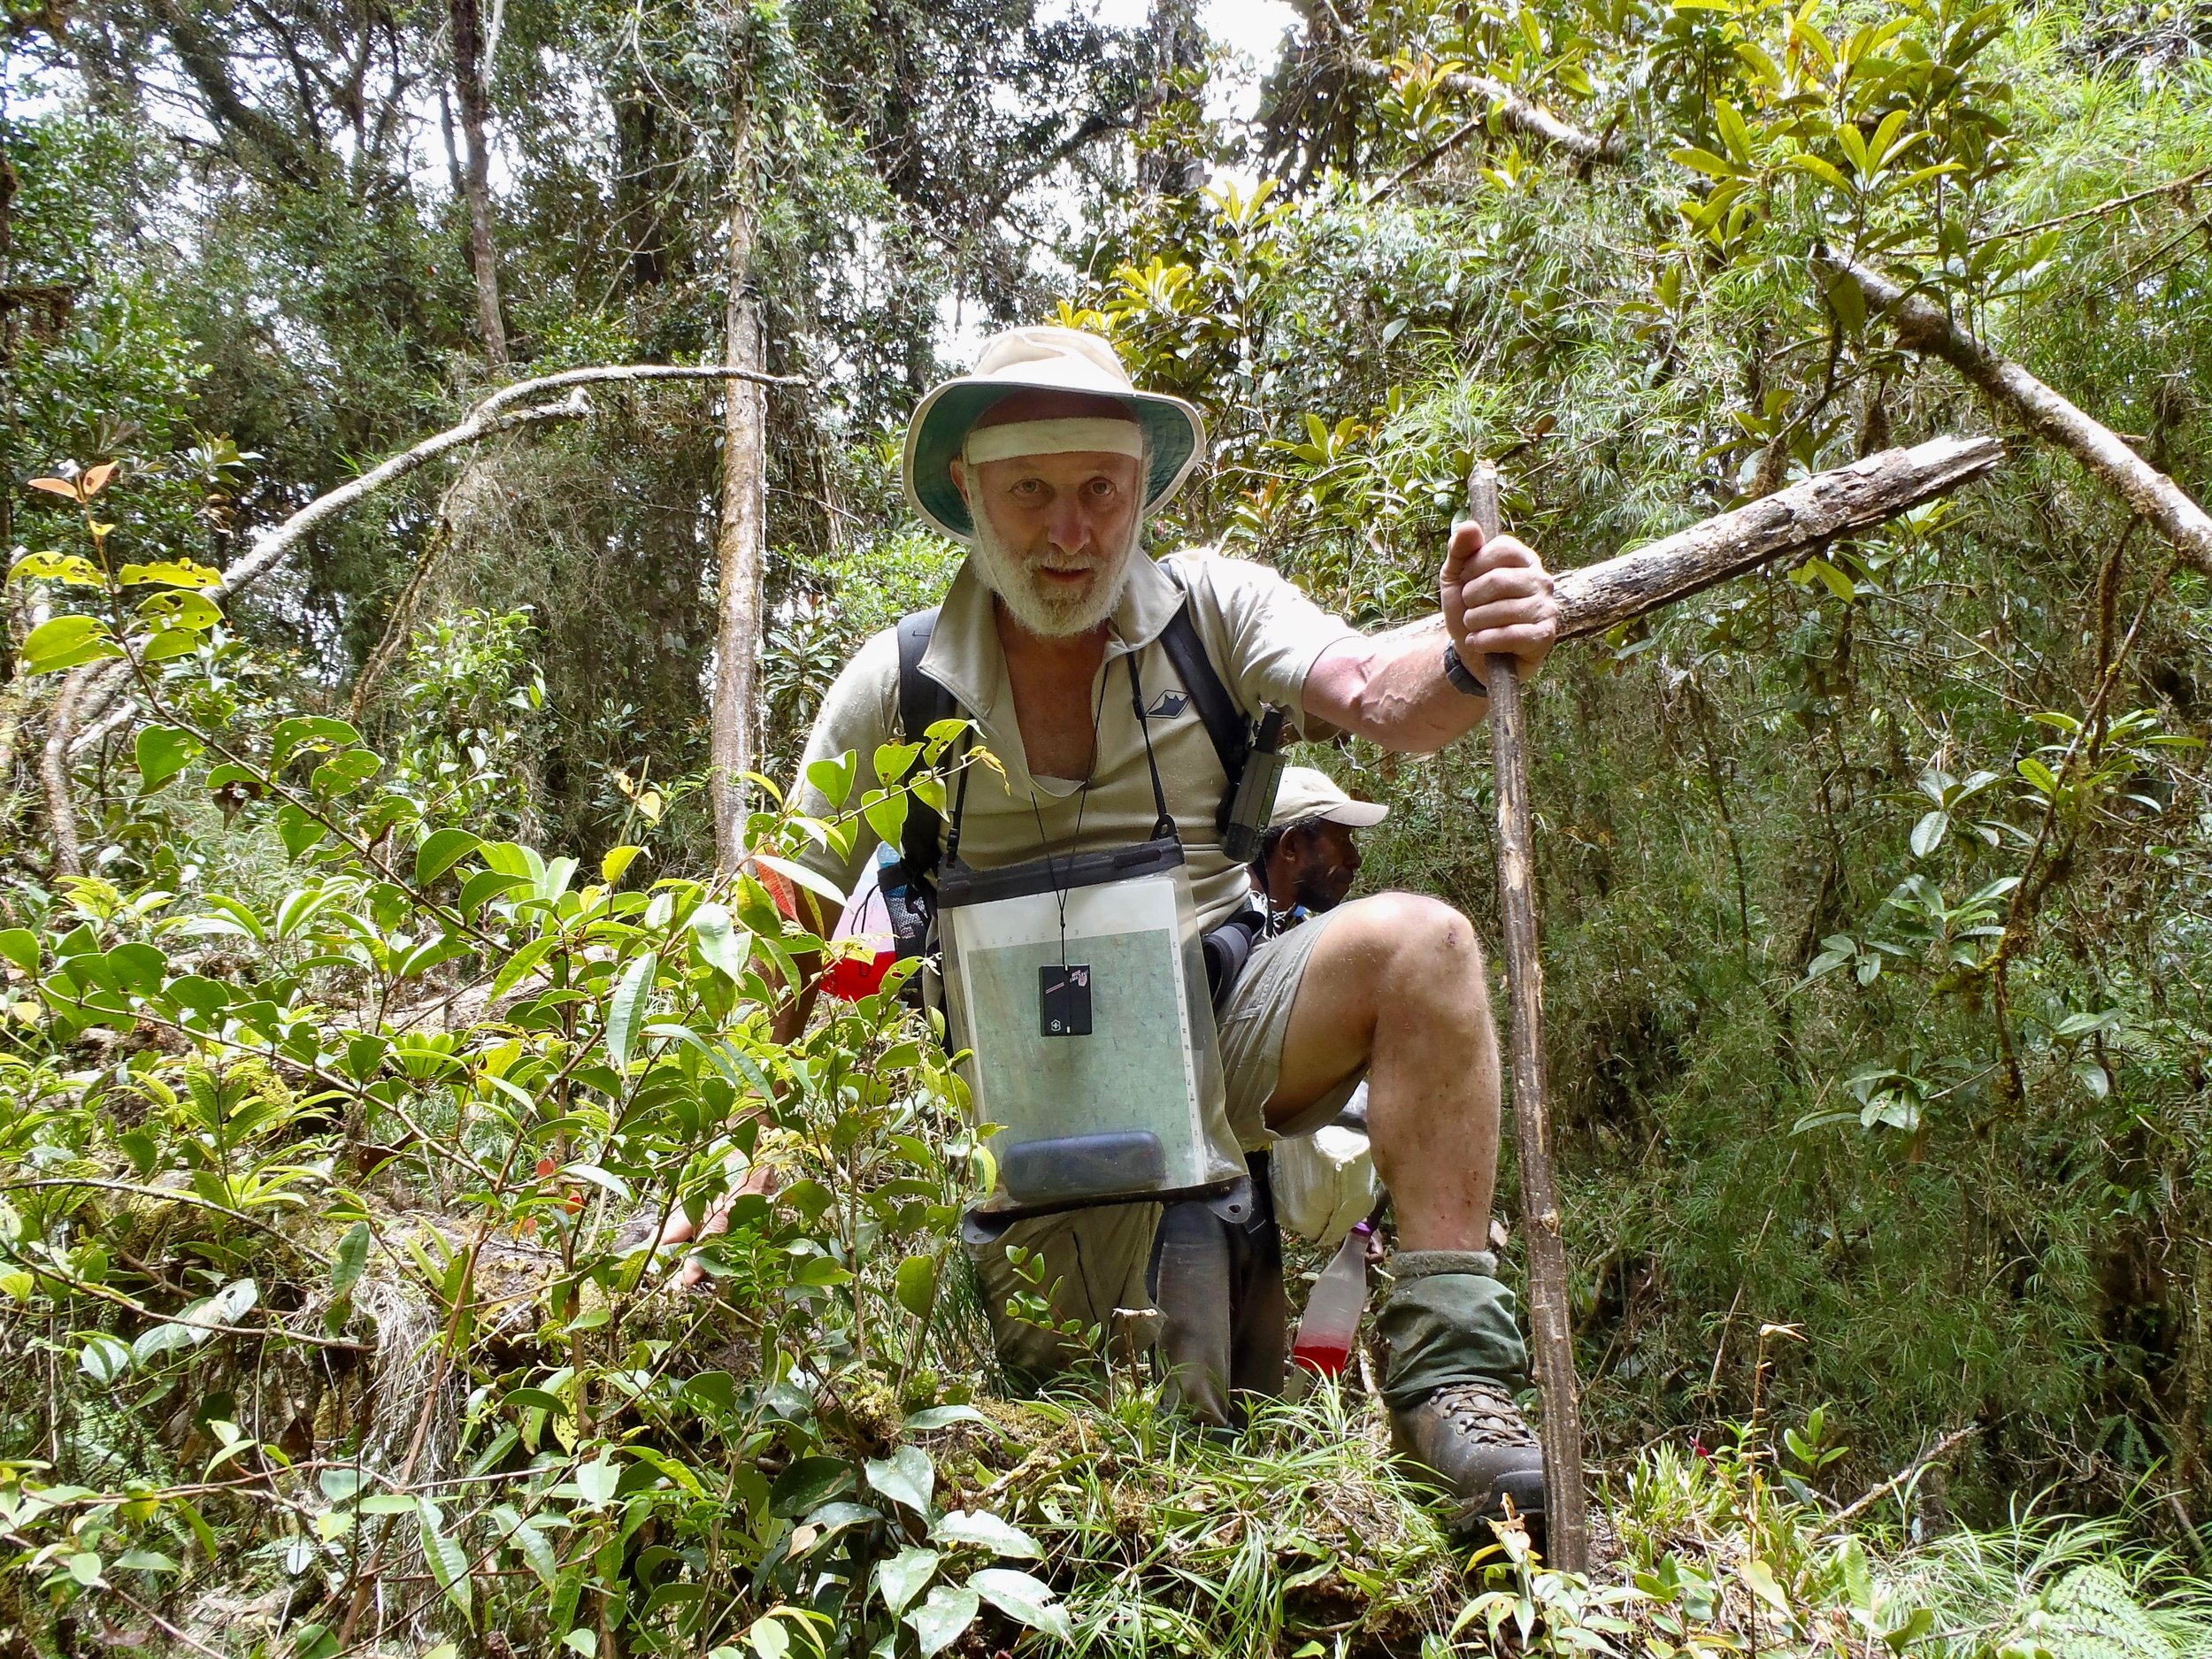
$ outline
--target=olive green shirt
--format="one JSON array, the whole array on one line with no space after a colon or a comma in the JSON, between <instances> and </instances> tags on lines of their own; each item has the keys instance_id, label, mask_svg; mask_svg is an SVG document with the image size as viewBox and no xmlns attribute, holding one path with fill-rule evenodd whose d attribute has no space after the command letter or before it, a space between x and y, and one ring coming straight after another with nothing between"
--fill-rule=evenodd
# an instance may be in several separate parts
<instances>
[{"instance_id":1,"label":"olive green shirt","mask_svg":"<svg viewBox=\"0 0 2212 1659\"><path fill-rule=\"evenodd\" d=\"M1217 926L1248 899L1248 872L1223 854L1215 819L1226 780L1211 741L1159 638L1187 593L1194 626L1226 690L1249 718L1272 703L1301 726L1303 682L1317 658L1356 631L1317 605L1271 568L1200 550L1134 561L1125 591L1109 620L1109 644L1093 693L1098 737L1091 783L1030 774L988 590L970 565L964 565L949 590L920 670L948 690L1004 772L971 767L958 850L963 864L987 870L1067 852L1131 846L1149 839L1156 818L1153 793L1125 660L1133 652L1163 787L1185 849L1202 928ZM898 738L896 629L883 630L866 642L826 695L802 765L856 751L861 772L847 810L876 781L872 759L878 746ZM849 858L814 847L801 862L848 893L868 867L879 840L863 822ZM827 799L803 782L796 805L810 817L833 817Z\"/></svg>"}]
</instances>

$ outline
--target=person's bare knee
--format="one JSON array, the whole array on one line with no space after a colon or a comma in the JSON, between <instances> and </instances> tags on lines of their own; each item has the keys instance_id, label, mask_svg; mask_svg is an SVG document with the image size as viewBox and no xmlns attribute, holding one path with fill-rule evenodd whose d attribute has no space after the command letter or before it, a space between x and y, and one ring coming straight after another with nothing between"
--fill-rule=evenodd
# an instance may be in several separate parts
<instances>
[{"instance_id":1,"label":"person's bare knee","mask_svg":"<svg viewBox=\"0 0 2212 1659\"><path fill-rule=\"evenodd\" d=\"M1385 993L1377 999L1381 1008L1402 1007L1409 999L1423 1004L1440 1004L1456 1012L1487 1008L1479 941L1471 920L1443 901L1418 895L1395 892L1377 895L1379 909L1373 921L1386 937Z\"/></svg>"}]
</instances>

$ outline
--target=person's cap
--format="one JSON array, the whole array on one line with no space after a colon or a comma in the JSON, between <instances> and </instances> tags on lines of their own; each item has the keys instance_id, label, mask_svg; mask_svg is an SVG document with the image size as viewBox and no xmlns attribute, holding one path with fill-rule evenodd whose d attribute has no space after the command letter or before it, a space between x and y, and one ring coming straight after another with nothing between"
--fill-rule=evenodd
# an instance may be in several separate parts
<instances>
[{"instance_id":1,"label":"person's cap","mask_svg":"<svg viewBox=\"0 0 2212 1659\"><path fill-rule=\"evenodd\" d=\"M1285 768L1279 784L1270 827L1286 828L1298 823L1320 818L1352 828L1368 828L1384 820L1390 809L1385 804L1355 800L1325 774L1315 769L1293 765Z\"/></svg>"},{"instance_id":2,"label":"person's cap","mask_svg":"<svg viewBox=\"0 0 2212 1659\"><path fill-rule=\"evenodd\" d=\"M968 506L951 478L950 463L961 457L972 427L993 405L1018 390L1056 391L1110 399L1123 406L1141 432L1149 459L1143 511L1155 511L1176 494L1205 450L1204 420L1197 409L1180 398L1135 389L1111 344L1096 334L1052 325L1006 330L985 342L973 372L935 387L921 400L910 424L903 457L903 482L910 504L930 525L957 541L969 541L974 529ZM1024 426L1057 429L1034 436L1032 446L1048 444L1059 450L1121 447L1089 428L1122 426L1110 419L1024 423ZM1048 453L1051 449L1032 447L1003 453Z\"/></svg>"}]
</instances>

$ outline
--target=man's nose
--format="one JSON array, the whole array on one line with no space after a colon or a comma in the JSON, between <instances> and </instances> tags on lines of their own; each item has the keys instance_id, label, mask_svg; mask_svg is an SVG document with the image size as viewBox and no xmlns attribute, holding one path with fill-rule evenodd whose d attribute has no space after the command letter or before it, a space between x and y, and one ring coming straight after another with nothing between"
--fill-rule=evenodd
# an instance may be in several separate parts
<instances>
[{"instance_id":1,"label":"man's nose","mask_svg":"<svg viewBox=\"0 0 2212 1659\"><path fill-rule=\"evenodd\" d=\"M1091 528L1088 517L1079 500L1064 495L1054 502L1048 511L1045 527L1048 540L1062 552L1075 553L1081 551L1091 541Z\"/></svg>"}]
</instances>

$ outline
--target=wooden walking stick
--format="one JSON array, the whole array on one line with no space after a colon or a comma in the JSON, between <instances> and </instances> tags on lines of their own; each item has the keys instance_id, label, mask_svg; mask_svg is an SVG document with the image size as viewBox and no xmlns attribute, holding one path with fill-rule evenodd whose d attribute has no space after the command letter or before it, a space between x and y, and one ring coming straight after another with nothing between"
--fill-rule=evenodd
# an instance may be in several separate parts
<instances>
[{"instance_id":1,"label":"wooden walking stick","mask_svg":"<svg viewBox=\"0 0 2212 1659\"><path fill-rule=\"evenodd\" d=\"M1512 1099L1525 1244L1535 1378L1540 1399L1548 1550L1554 1566L1578 1573L1590 1569L1581 1422L1569 1315L1569 1284L1547 1118L1542 997L1525 727L1517 658L1493 654L1478 671L1487 689L1498 805L1500 895L1511 1010ZM1489 540L1499 533L1499 476L1491 463L1478 462L1467 480L1467 515Z\"/></svg>"}]
</instances>

